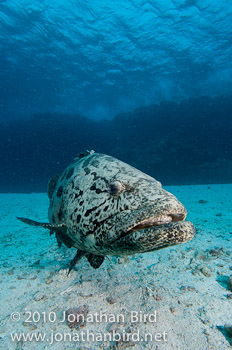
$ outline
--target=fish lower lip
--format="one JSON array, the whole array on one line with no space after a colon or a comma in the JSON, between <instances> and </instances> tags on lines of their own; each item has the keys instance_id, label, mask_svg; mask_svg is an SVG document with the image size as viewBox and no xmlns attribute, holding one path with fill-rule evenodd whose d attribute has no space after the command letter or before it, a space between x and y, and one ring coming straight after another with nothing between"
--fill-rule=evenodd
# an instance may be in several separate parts
<instances>
[{"instance_id":1,"label":"fish lower lip","mask_svg":"<svg viewBox=\"0 0 232 350\"><path fill-rule=\"evenodd\" d=\"M172 222L183 221L185 218L185 214L179 213L175 214L170 214L168 215L172 217Z\"/></svg>"},{"instance_id":2,"label":"fish lower lip","mask_svg":"<svg viewBox=\"0 0 232 350\"><path fill-rule=\"evenodd\" d=\"M159 226L173 222L183 221L185 219L185 215L181 213L177 213L175 214L168 214L158 217L154 218L150 218L143 220L140 222L128 228L127 233L127 234L133 232L145 229L150 227Z\"/></svg>"}]
</instances>

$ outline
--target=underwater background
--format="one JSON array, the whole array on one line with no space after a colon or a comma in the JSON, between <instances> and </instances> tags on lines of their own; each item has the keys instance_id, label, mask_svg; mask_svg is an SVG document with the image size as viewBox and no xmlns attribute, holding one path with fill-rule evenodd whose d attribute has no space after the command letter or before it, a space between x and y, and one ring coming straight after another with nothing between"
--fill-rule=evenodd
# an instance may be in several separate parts
<instances>
[{"instance_id":1,"label":"underwater background","mask_svg":"<svg viewBox=\"0 0 232 350\"><path fill-rule=\"evenodd\" d=\"M232 183L232 149L231 145L232 125L232 44L232 3L228 0L173 0L151 1L140 0L120 1L32 1L0 1L0 145L1 159L0 192L44 192L49 178L66 167L78 153L86 149L94 149L99 152L108 153L125 161L157 178L167 185L183 184Z\"/></svg>"}]
</instances>

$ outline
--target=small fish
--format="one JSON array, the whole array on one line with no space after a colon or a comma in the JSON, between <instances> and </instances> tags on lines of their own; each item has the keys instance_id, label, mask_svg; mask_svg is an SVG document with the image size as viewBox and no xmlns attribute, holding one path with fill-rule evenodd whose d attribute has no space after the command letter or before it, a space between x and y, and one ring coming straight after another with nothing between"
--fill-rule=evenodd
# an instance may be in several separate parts
<instances>
[{"instance_id":1,"label":"small fish","mask_svg":"<svg viewBox=\"0 0 232 350\"><path fill-rule=\"evenodd\" d=\"M79 155L72 164L67 167L63 173L52 178L48 185L48 193L50 204L48 213L49 223L40 223L26 218L18 217L22 222L30 225L43 227L50 230L50 234L55 233L59 248L63 242L68 248L75 247L77 251L76 255L70 264L69 272L84 255L93 268L99 268L103 262L106 255L127 255L150 252L189 241L194 237L196 227L190 222L184 221L187 215L185 207L179 202L175 196L163 189L160 182L127 164L108 155L88 151Z\"/></svg>"}]
</instances>

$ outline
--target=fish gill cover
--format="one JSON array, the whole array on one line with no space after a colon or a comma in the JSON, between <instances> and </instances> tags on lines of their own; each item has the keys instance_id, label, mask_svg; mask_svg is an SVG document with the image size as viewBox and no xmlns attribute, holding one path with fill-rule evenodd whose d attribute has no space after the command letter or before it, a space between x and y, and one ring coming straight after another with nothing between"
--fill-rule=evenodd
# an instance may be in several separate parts
<instances>
[{"instance_id":1,"label":"fish gill cover","mask_svg":"<svg viewBox=\"0 0 232 350\"><path fill-rule=\"evenodd\" d=\"M97 118L112 118L116 113L128 111L138 106L155 103L165 100L175 100L202 95L215 95L231 93L232 21L232 4L230 0L162 0L157 1L135 0L102 1L70 0L42 1L14 0L1 0L0 5L0 49L1 53L0 64L0 110L2 118L20 114L24 116L34 112L53 112L78 113Z\"/></svg>"}]
</instances>

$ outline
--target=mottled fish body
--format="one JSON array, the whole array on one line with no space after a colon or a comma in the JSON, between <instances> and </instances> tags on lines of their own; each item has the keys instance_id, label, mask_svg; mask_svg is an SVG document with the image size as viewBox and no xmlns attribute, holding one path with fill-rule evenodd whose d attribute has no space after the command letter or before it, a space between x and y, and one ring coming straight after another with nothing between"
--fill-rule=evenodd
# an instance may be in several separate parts
<instances>
[{"instance_id":1,"label":"mottled fish body","mask_svg":"<svg viewBox=\"0 0 232 350\"><path fill-rule=\"evenodd\" d=\"M105 255L128 255L153 251L166 247L186 242L192 239L195 233L195 226L190 222L184 221L187 215L185 207L179 202L175 196L163 189L160 182L127 164L110 156L91 151L79 155L73 163L69 165L61 175L57 175L49 181L48 192L50 203L48 214L49 223L39 223L30 219L18 218L25 223L50 229L50 233L55 233L59 246L63 243L68 247L77 247L77 254L71 263L70 270L84 254L92 266L97 269L102 263Z\"/></svg>"}]
</instances>

